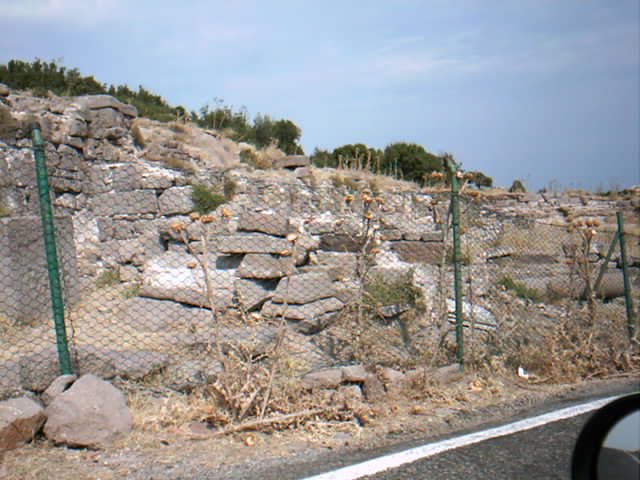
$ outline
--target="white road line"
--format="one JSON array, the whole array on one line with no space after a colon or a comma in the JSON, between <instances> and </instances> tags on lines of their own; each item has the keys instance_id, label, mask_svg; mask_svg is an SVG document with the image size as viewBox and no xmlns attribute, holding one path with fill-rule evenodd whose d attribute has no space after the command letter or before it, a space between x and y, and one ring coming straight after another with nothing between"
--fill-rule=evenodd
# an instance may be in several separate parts
<instances>
[{"instance_id":1,"label":"white road line","mask_svg":"<svg viewBox=\"0 0 640 480\"><path fill-rule=\"evenodd\" d=\"M301 480L354 480L426 458L454 449L477 443L494 438L504 436L538 427L550 423L580 415L600 408L619 397L614 396L558 410L501 426L421 446L376 458L357 464L303 479Z\"/></svg>"}]
</instances>

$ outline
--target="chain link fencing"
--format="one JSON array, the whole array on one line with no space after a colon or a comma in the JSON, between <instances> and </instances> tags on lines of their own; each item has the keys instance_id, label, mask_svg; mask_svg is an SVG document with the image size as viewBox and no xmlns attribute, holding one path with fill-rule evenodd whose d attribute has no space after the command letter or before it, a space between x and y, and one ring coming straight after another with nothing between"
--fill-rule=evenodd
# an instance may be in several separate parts
<instances>
[{"instance_id":1,"label":"chain link fencing","mask_svg":"<svg viewBox=\"0 0 640 480\"><path fill-rule=\"evenodd\" d=\"M99 187L86 198L61 192L56 163L49 162L64 304L67 341L73 372L145 382L185 393L208 387L223 401L234 420L264 414L274 407L277 387L283 396L308 372L358 363L371 371L384 366L404 370L453 362L456 353L452 239L449 224L449 193L381 192L372 181L334 175L327 183L309 177L297 182L226 177L204 184L145 176L108 165L101 170L109 179L108 188ZM606 358L592 351L588 366L595 372L613 358L615 368L625 369L625 313L619 247L608 260L605 253L615 233L592 223L554 225L537 219L488 211L475 195L462 196L461 228L463 329L466 348L465 364L491 364L497 357L508 368L520 366L558 377L557 364L571 348L596 348L569 326L586 329L595 322L609 349ZM21 389L42 392L60 372L41 226L32 189L29 211L0 219L0 397ZM632 297L638 302L637 264L632 270ZM637 237L631 237L631 257L639 258ZM609 268L596 288L594 280L605 262Z\"/></svg>"}]
</instances>

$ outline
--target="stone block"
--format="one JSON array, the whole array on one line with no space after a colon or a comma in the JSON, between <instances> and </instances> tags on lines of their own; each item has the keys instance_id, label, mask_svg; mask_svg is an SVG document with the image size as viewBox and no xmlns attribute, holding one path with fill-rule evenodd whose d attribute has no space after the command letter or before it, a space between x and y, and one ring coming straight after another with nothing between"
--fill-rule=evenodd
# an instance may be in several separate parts
<instances>
[{"instance_id":1,"label":"stone block","mask_svg":"<svg viewBox=\"0 0 640 480\"><path fill-rule=\"evenodd\" d=\"M128 192L110 192L97 195L88 202L91 209L96 216L133 215L151 213L156 213L159 211L157 198L153 190L136 190Z\"/></svg>"},{"instance_id":2,"label":"stone block","mask_svg":"<svg viewBox=\"0 0 640 480\"><path fill-rule=\"evenodd\" d=\"M290 243L286 239L272 236L260 233L246 233L248 234L227 235L219 237L216 243L219 244L219 251L222 253L232 254L245 253L268 253L277 254L287 251L292 252L292 248Z\"/></svg>"},{"instance_id":3,"label":"stone block","mask_svg":"<svg viewBox=\"0 0 640 480\"><path fill-rule=\"evenodd\" d=\"M280 281L274 295L274 302L293 304L305 304L317 300L334 296L336 291L332 281L326 272L314 272L312 273L306 273L284 278Z\"/></svg>"},{"instance_id":4,"label":"stone block","mask_svg":"<svg viewBox=\"0 0 640 480\"><path fill-rule=\"evenodd\" d=\"M10 217L0 219L0 290L1 294L0 315L19 323L50 318L51 312L51 304L43 236L40 217L34 216ZM80 296L73 223L71 217L63 217L55 216L54 221L57 240L57 248L65 306L73 306Z\"/></svg>"},{"instance_id":5,"label":"stone block","mask_svg":"<svg viewBox=\"0 0 640 480\"><path fill-rule=\"evenodd\" d=\"M283 316L288 319L302 321L306 320L311 321L318 317L331 312L335 312L341 309L344 305L341 301L334 297L330 297L305 304L306 305L286 304L269 302L264 305L262 309L262 314L269 317L276 317Z\"/></svg>"},{"instance_id":6,"label":"stone block","mask_svg":"<svg viewBox=\"0 0 640 480\"><path fill-rule=\"evenodd\" d=\"M235 282L236 294L237 300L242 308L247 311L258 309L268 300L272 297L277 284L277 280L265 280L239 279Z\"/></svg>"},{"instance_id":7,"label":"stone block","mask_svg":"<svg viewBox=\"0 0 640 480\"><path fill-rule=\"evenodd\" d=\"M187 214L193 211L194 205L192 198L192 192L193 190L191 186L185 186L183 187L173 187L166 190L158 197L158 199L160 214L167 216L179 214Z\"/></svg>"},{"instance_id":8,"label":"stone block","mask_svg":"<svg viewBox=\"0 0 640 480\"><path fill-rule=\"evenodd\" d=\"M269 279L280 278L292 274L295 268L292 256L280 257L267 254L246 254L237 271L237 275L242 278Z\"/></svg>"},{"instance_id":9,"label":"stone block","mask_svg":"<svg viewBox=\"0 0 640 480\"><path fill-rule=\"evenodd\" d=\"M408 241L399 241L397 242L393 242L391 247L393 251L397 253L401 260L408 263L422 263L434 265L437 265L441 263L444 250L444 243L434 242Z\"/></svg>"},{"instance_id":10,"label":"stone block","mask_svg":"<svg viewBox=\"0 0 640 480\"><path fill-rule=\"evenodd\" d=\"M253 232L260 232L272 235L285 237L289 230L289 222L288 217L280 213L248 212L244 212L239 216L238 227L238 231Z\"/></svg>"}]
</instances>

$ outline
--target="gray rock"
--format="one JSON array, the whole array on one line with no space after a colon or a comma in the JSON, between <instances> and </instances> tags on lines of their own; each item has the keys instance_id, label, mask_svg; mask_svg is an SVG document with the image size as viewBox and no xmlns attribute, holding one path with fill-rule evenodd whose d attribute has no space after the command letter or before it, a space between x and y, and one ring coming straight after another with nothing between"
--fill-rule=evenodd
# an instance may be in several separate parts
<instances>
[{"instance_id":1,"label":"gray rock","mask_svg":"<svg viewBox=\"0 0 640 480\"><path fill-rule=\"evenodd\" d=\"M154 191L150 190L135 190L128 192L110 192L94 196L89 202L89 206L96 216L133 215L137 214L158 213L158 202Z\"/></svg>"},{"instance_id":2,"label":"gray rock","mask_svg":"<svg viewBox=\"0 0 640 480\"><path fill-rule=\"evenodd\" d=\"M152 299L152 298L135 297L127 300L122 307L121 314L122 321L134 328L141 331L155 332L162 331L169 331L183 326L204 324L211 319L211 311L207 309L201 309L190 307L186 307L174 301Z\"/></svg>"},{"instance_id":3,"label":"gray rock","mask_svg":"<svg viewBox=\"0 0 640 480\"><path fill-rule=\"evenodd\" d=\"M98 448L104 448L127 436L132 428L132 418L128 408L125 396L117 388L93 375L87 374L78 379L68 390L58 395L46 409L47 421L44 428L44 432L47 438L57 443L75 447Z\"/></svg>"},{"instance_id":4,"label":"gray rock","mask_svg":"<svg viewBox=\"0 0 640 480\"><path fill-rule=\"evenodd\" d=\"M400 241L396 242L393 242L391 247L393 251L397 253L401 260L408 263L422 263L434 265L440 264L442 259L442 255L444 251L444 244L436 242L401 241Z\"/></svg>"},{"instance_id":5,"label":"gray rock","mask_svg":"<svg viewBox=\"0 0 640 480\"><path fill-rule=\"evenodd\" d=\"M368 402L372 403L381 401L386 398L386 394L384 386L382 382L374 375L370 373L365 380L362 386L362 390L364 395Z\"/></svg>"},{"instance_id":6,"label":"gray rock","mask_svg":"<svg viewBox=\"0 0 640 480\"><path fill-rule=\"evenodd\" d=\"M357 383L364 383L370 374L364 367L364 366L356 364L357 365L353 365L341 367L342 371L342 378L344 382Z\"/></svg>"},{"instance_id":7,"label":"gray rock","mask_svg":"<svg viewBox=\"0 0 640 480\"><path fill-rule=\"evenodd\" d=\"M322 250L334 252L361 252L364 245L364 239L361 237L353 236L345 234L327 234L321 236L320 243L320 247Z\"/></svg>"},{"instance_id":8,"label":"gray rock","mask_svg":"<svg viewBox=\"0 0 640 480\"><path fill-rule=\"evenodd\" d=\"M193 211L194 205L192 198L192 192L193 190L191 186L186 186L184 187L173 187L166 190L158 197L158 199L160 214L166 216L180 214L187 214Z\"/></svg>"},{"instance_id":9,"label":"gray rock","mask_svg":"<svg viewBox=\"0 0 640 480\"><path fill-rule=\"evenodd\" d=\"M10 90L7 85L0 83L0 97L5 97L9 95L10 94Z\"/></svg>"},{"instance_id":10,"label":"gray rock","mask_svg":"<svg viewBox=\"0 0 640 480\"><path fill-rule=\"evenodd\" d=\"M487 260L506 257L513 255L515 252L513 248L509 247L495 247L489 249L485 252L485 256Z\"/></svg>"},{"instance_id":11,"label":"gray rock","mask_svg":"<svg viewBox=\"0 0 640 480\"><path fill-rule=\"evenodd\" d=\"M29 398L21 397L0 402L0 453L7 450L14 449L23 445L32 440L35 435L40 429L45 421L46 416L41 406Z\"/></svg>"},{"instance_id":12,"label":"gray rock","mask_svg":"<svg viewBox=\"0 0 640 480\"><path fill-rule=\"evenodd\" d=\"M242 278L267 279L280 278L292 274L295 269L293 261L293 257L278 257L267 254L246 254L237 271L237 275Z\"/></svg>"},{"instance_id":13,"label":"gray rock","mask_svg":"<svg viewBox=\"0 0 640 480\"><path fill-rule=\"evenodd\" d=\"M387 392L397 392L404 388L407 384L407 380L405 374L397 370L387 367L385 367L380 370L379 374L379 378L383 383Z\"/></svg>"},{"instance_id":14,"label":"gray rock","mask_svg":"<svg viewBox=\"0 0 640 480\"><path fill-rule=\"evenodd\" d=\"M314 319L330 312L338 312L344 305L341 301L334 297L330 297L304 304L305 305L288 304L269 302L264 305L262 309L262 314L269 317L278 317L283 316L288 319L293 320L306 321L311 321Z\"/></svg>"},{"instance_id":15,"label":"gray rock","mask_svg":"<svg viewBox=\"0 0 640 480\"><path fill-rule=\"evenodd\" d=\"M334 296L336 292L336 290L329 276L324 272L312 273L306 273L284 278L279 283L274 295L274 302L280 303L297 304L305 304L317 300Z\"/></svg>"},{"instance_id":16,"label":"gray rock","mask_svg":"<svg viewBox=\"0 0 640 480\"><path fill-rule=\"evenodd\" d=\"M109 108L117 110L127 116L132 117L137 117L137 110L134 106L120 102L115 98L109 95L92 95L88 96L74 97L74 102L84 109L95 110Z\"/></svg>"},{"instance_id":17,"label":"gray rock","mask_svg":"<svg viewBox=\"0 0 640 480\"><path fill-rule=\"evenodd\" d=\"M196 306L210 308L209 301L207 297L205 279L202 270L195 262L191 255L175 251L169 251L161 255L147 260L143 270L143 283L140 290L140 296L166 300L171 300ZM232 305L234 284L236 278L234 270L215 270L216 260L212 254L209 259L210 278L214 287L214 306L220 311L224 310Z\"/></svg>"},{"instance_id":18,"label":"gray rock","mask_svg":"<svg viewBox=\"0 0 640 480\"><path fill-rule=\"evenodd\" d=\"M62 375L56 378L43 393L41 396L41 399L45 406L50 404L54 398L69 388L72 383L77 380L77 376L73 374L69 374L65 375Z\"/></svg>"},{"instance_id":19,"label":"gray rock","mask_svg":"<svg viewBox=\"0 0 640 480\"><path fill-rule=\"evenodd\" d=\"M244 212L239 216L238 227L238 231L255 232L260 232L272 235L285 237L289 230L289 218L281 213L274 212L270 213L260 212Z\"/></svg>"},{"instance_id":20,"label":"gray rock","mask_svg":"<svg viewBox=\"0 0 640 480\"><path fill-rule=\"evenodd\" d=\"M243 234L224 236L220 236L217 243L220 245L219 252L228 254L235 253L270 253L277 254L287 251L292 252L292 246L286 239L272 236L260 233L251 233L247 234Z\"/></svg>"},{"instance_id":21,"label":"gray rock","mask_svg":"<svg viewBox=\"0 0 640 480\"><path fill-rule=\"evenodd\" d=\"M96 139L109 138L113 135L112 127L118 127L122 128L122 132L126 134L124 116L118 111L111 108L106 108L98 110L92 111L90 115L89 132L89 136Z\"/></svg>"},{"instance_id":22,"label":"gray rock","mask_svg":"<svg viewBox=\"0 0 640 480\"><path fill-rule=\"evenodd\" d=\"M339 368L329 368L327 369L319 370L309 373L302 377L301 383L304 388L311 389L331 389L336 388L342 383L342 370Z\"/></svg>"},{"instance_id":23,"label":"gray rock","mask_svg":"<svg viewBox=\"0 0 640 480\"><path fill-rule=\"evenodd\" d=\"M246 311L250 311L258 309L268 300L272 297L277 283L274 281L263 281L247 279L238 279L235 283L237 299L241 307Z\"/></svg>"}]
</instances>

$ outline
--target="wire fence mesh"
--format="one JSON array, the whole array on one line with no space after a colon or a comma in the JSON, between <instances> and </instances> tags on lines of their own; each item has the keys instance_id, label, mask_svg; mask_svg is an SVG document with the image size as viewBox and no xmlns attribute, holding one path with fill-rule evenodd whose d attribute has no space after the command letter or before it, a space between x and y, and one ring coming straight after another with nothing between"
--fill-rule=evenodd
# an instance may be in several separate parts
<instances>
[{"instance_id":1,"label":"wire fence mesh","mask_svg":"<svg viewBox=\"0 0 640 480\"><path fill-rule=\"evenodd\" d=\"M379 192L370 184L313 184L232 180L218 181L236 195L203 191L187 183L157 183L107 166L100 171L110 175L110 190L93 194L83 205L73 207L52 180L69 349L75 374L91 372L104 378L153 379L169 388L187 393L204 385L214 389L226 402L235 419L265 412L273 385L290 382L311 371L338 365L361 364L371 369L384 366L404 369L451 362L455 358L452 238L448 225L449 193ZM463 196L461 235L463 274L462 300L468 364L498 358L513 366L524 365L550 374L550 332L587 349L570 330L559 330L564 318L581 327L594 322L616 337L607 344L614 353L605 359L623 362L614 352L626 352L622 279L618 246L610 259L604 258L615 233L591 222L554 224L539 218L490 211L475 195ZM44 390L59 373L40 218L24 214L0 218L0 324L2 331L0 354L0 396L9 396L14 389ZM632 295L638 301L638 272L633 268ZM594 282L605 262L609 268L596 289ZM638 259L638 238L631 237L632 257ZM593 372L600 367L594 357Z\"/></svg>"}]
</instances>

